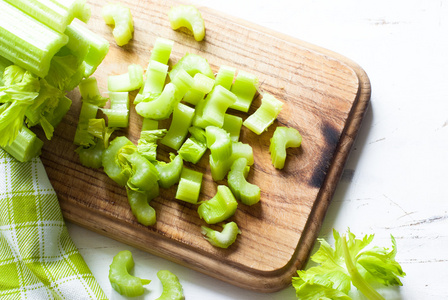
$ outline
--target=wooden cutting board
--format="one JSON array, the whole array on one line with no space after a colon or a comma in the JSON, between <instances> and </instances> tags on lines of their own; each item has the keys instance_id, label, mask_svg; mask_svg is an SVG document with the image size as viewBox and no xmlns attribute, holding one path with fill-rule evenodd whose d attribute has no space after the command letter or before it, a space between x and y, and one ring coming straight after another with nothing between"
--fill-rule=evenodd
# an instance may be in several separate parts
<instances>
[{"instance_id":1,"label":"wooden cutting board","mask_svg":"<svg viewBox=\"0 0 448 300\"><path fill-rule=\"evenodd\" d=\"M258 75L261 90L272 94L285 103L277 121L260 137L243 127L241 141L253 146L255 163L247 180L261 187L261 202L250 207L240 204L236 213L230 220L236 221L242 232L235 243L227 249L219 249L212 246L201 235L201 226L206 223L198 217L197 206L174 199L176 187L161 191L161 195L151 202L157 213L157 225L147 228L137 223L130 210L124 188L118 186L101 171L82 167L74 150L73 140L80 108L80 97L77 91L69 93L74 105L56 131L53 140L45 144L41 158L59 198L62 210L66 219L102 234L241 287L262 292L271 292L282 289L289 284L297 269L303 267L309 255L359 128L370 99L370 83L364 71L352 61L332 52L203 7L199 8L206 23L206 39L197 43L186 30L174 31L170 28L167 15L173 1L121 1L132 10L135 24L134 39L123 48L116 46L111 33L112 29L101 20L101 6L106 2L90 0L93 15L87 26L111 42L110 52L95 74L103 93L107 90L107 75L126 73L128 64L136 63L146 68L152 47L157 37L164 37L175 41L170 61L171 66L187 53L197 53L206 58L215 72L224 64ZM297 128L304 138L301 148L289 149L285 169L275 170L270 161L269 142L275 128L280 125ZM216 186L227 182L212 182L207 154L198 165L185 164L205 174L200 201L209 200L216 192ZM131 107L131 123L128 129L117 133L128 136L135 143L139 136L141 119ZM160 159L166 159L170 149L160 144ZM261 102L258 94L249 112L253 113ZM233 114L246 118L248 114L229 110Z\"/></svg>"}]
</instances>

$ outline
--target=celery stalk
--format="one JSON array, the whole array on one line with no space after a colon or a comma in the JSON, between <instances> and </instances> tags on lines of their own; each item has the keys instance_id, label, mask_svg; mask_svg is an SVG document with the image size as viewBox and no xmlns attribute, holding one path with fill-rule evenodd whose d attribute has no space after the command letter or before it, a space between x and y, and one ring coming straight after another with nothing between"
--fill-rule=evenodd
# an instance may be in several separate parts
<instances>
[{"instance_id":1,"label":"celery stalk","mask_svg":"<svg viewBox=\"0 0 448 300\"><path fill-rule=\"evenodd\" d=\"M122 46L127 44L132 37L134 30L133 21L130 9L118 3L104 5L102 12L102 16L106 24L115 26L113 30L113 35L116 42L118 46Z\"/></svg>"},{"instance_id":2,"label":"celery stalk","mask_svg":"<svg viewBox=\"0 0 448 300\"><path fill-rule=\"evenodd\" d=\"M42 146L43 146L43 142L29 129L24 125L23 125L17 136L12 143L3 147L4 150L6 151L19 161L24 162L28 161L34 157L40 155Z\"/></svg>"},{"instance_id":3,"label":"celery stalk","mask_svg":"<svg viewBox=\"0 0 448 300\"><path fill-rule=\"evenodd\" d=\"M134 146L130 140L124 136L119 136L112 141L107 149L104 150L102 157L102 164L104 168L105 173L120 186L124 186L126 183L128 178L126 174L123 172L122 168L119 163L118 156L121 148L128 146Z\"/></svg>"},{"instance_id":4,"label":"celery stalk","mask_svg":"<svg viewBox=\"0 0 448 300\"><path fill-rule=\"evenodd\" d=\"M175 197L176 199L191 203L196 204L198 200L202 184L203 174L200 172L196 171L183 167L180 178L179 183Z\"/></svg>"},{"instance_id":5,"label":"celery stalk","mask_svg":"<svg viewBox=\"0 0 448 300\"><path fill-rule=\"evenodd\" d=\"M178 151L179 155L183 158L183 160L196 164L202 157L205 153L207 149L207 145L199 141L195 138L194 137L190 137L183 143L181 147Z\"/></svg>"},{"instance_id":6,"label":"celery stalk","mask_svg":"<svg viewBox=\"0 0 448 300\"><path fill-rule=\"evenodd\" d=\"M228 114L224 114L224 120L222 128L227 131L230 135L230 137L233 142L237 142L239 139L241 131L241 129L243 121L241 117L236 116Z\"/></svg>"},{"instance_id":7,"label":"celery stalk","mask_svg":"<svg viewBox=\"0 0 448 300\"><path fill-rule=\"evenodd\" d=\"M237 101L230 106L230 108L238 110L245 112L248 112L249 109L258 88L258 78L252 74L243 71L239 71L231 88L230 91L234 93L237 97Z\"/></svg>"},{"instance_id":8,"label":"celery stalk","mask_svg":"<svg viewBox=\"0 0 448 300\"><path fill-rule=\"evenodd\" d=\"M150 206L148 202L151 200L148 192L135 191L131 189L127 188L127 193L128 201L130 205L132 213L136 218L139 223L148 226L153 226L156 222L156 212L153 207Z\"/></svg>"},{"instance_id":9,"label":"celery stalk","mask_svg":"<svg viewBox=\"0 0 448 300\"><path fill-rule=\"evenodd\" d=\"M207 145L211 152L211 156L216 160L225 160L229 158L232 154L232 142L228 133L224 129L213 126L208 126L205 131L206 135Z\"/></svg>"},{"instance_id":10,"label":"celery stalk","mask_svg":"<svg viewBox=\"0 0 448 300\"><path fill-rule=\"evenodd\" d=\"M110 105L110 109L102 109L103 113L107 114L108 120L108 127L120 127L124 128L128 127L129 121L129 97L128 92L109 92L109 96L111 104Z\"/></svg>"},{"instance_id":11,"label":"celery stalk","mask_svg":"<svg viewBox=\"0 0 448 300\"><path fill-rule=\"evenodd\" d=\"M179 155L175 156L171 152L170 157L171 161L168 163L161 161L157 161L153 162L153 163L157 170L159 175L159 183L160 187L167 189L179 182L181 174L183 167L183 160Z\"/></svg>"},{"instance_id":12,"label":"celery stalk","mask_svg":"<svg viewBox=\"0 0 448 300\"><path fill-rule=\"evenodd\" d=\"M171 123L167 133L161 141L161 143L174 149L177 150L180 148L186 137L188 133L188 129L192 122L194 115L194 109L186 105L179 103L174 109Z\"/></svg>"},{"instance_id":13,"label":"celery stalk","mask_svg":"<svg viewBox=\"0 0 448 300\"><path fill-rule=\"evenodd\" d=\"M204 21L199 11L195 6L189 5L177 5L179 6L172 7L169 13L169 18L171 27L175 30L181 27L185 27L189 29L193 34L196 41L200 41L204 39L205 33L205 28Z\"/></svg>"},{"instance_id":14,"label":"celery stalk","mask_svg":"<svg viewBox=\"0 0 448 300\"><path fill-rule=\"evenodd\" d=\"M218 85L209 93L205 99L198 103L196 107L196 113L193 121L193 125L204 128L211 125L218 127L222 127L224 122L224 116L227 110L237 99L235 95L231 92L227 90L222 86Z\"/></svg>"},{"instance_id":15,"label":"celery stalk","mask_svg":"<svg viewBox=\"0 0 448 300\"><path fill-rule=\"evenodd\" d=\"M141 131L155 130L158 129L158 122L157 120L153 120L148 118L144 118L142 122L142 126Z\"/></svg>"},{"instance_id":16,"label":"celery stalk","mask_svg":"<svg viewBox=\"0 0 448 300\"><path fill-rule=\"evenodd\" d=\"M198 213L201 219L205 220L207 224L215 224L223 221L227 219L232 216L235 212L238 204L230 189L224 185L219 185L217 188L217 192L215 196L211 199L201 204L198 208Z\"/></svg>"},{"instance_id":17,"label":"celery stalk","mask_svg":"<svg viewBox=\"0 0 448 300\"><path fill-rule=\"evenodd\" d=\"M214 84L214 80L206 76L201 73L198 73L194 75L193 80L194 80L192 88L189 90L187 92L183 98L183 101L194 105L198 104L201 100L203 100L205 95L209 93L213 88Z\"/></svg>"},{"instance_id":18,"label":"celery stalk","mask_svg":"<svg viewBox=\"0 0 448 300\"><path fill-rule=\"evenodd\" d=\"M280 126L275 129L273 136L270 141L270 145L269 150L271 153L271 158L273 166L278 169L283 169L285 163L286 157L286 149L290 147L300 147L302 141L302 137L298 131L294 128L286 127L280 127Z\"/></svg>"},{"instance_id":19,"label":"celery stalk","mask_svg":"<svg viewBox=\"0 0 448 300\"><path fill-rule=\"evenodd\" d=\"M162 284L163 288L162 294L155 300L183 300L185 299L182 286L177 276L171 272L167 270L160 270L157 272L157 276Z\"/></svg>"},{"instance_id":20,"label":"celery stalk","mask_svg":"<svg viewBox=\"0 0 448 300\"><path fill-rule=\"evenodd\" d=\"M150 61L156 61L158 62L166 65L168 63L169 59L174 43L174 41L168 39L162 38L160 38L160 37L156 39L154 46L151 52Z\"/></svg>"},{"instance_id":21,"label":"celery stalk","mask_svg":"<svg viewBox=\"0 0 448 300\"><path fill-rule=\"evenodd\" d=\"M162 92L164 87L168 70L168 65L159 62L154 60L151 60L148 65L146 72L146 78L144 83L134 100L134 104L138 104L139 102L152 100Z\"/></svg>"},{"instance_id":22,"label":"celery stalk","mask_svg":"<svg viewBox=\"0 0 448 300\"><path fill-rule=\"evenodd\" d=\"M246 179L249 167L248 162L246 158L241 157L234 161L228 174L228 183L233 195L243 203L247 205L252 205L260 201L260 188L256 185L249 183Z\"/></svg>"},{"instance_id":23,"label":"celery stalk","mask_svg":"<svg viewBox=\"0 0 448 300\"><path fill-rule=\"evenodd\" d=\"M49 0L62 6L69 11L70 11L74 18L76 18L80 20L86 24L89 20L91 15L91 11L89 5L86 4L86 0Z\"/></svg>"},{"instance_id":24,"label":"celery stalk","mask_svg":"<svg viewBox=\"0 0 448 300\"><path fill-rule=\"evenodd\" d=\"M143 157L150 161L155 161L157 156L157 140L161 139L166 133L166 129L146 129L141 131L140 137L138 141L137 150ZM148 118L144 120L149 120Z\"/></svg>"},{"instance_id":25,"label":"celery stalk","mask_svg":"<svg viewBox=\"0 0 448 300\"><path fill-rule=\"evenodd\" d=\"M229 91L231 87L233 82L236 70L235 68L227 66L223 65L225 66L221 66L216 76L215 81L215 86L220 85L227 89Z\"/></svg>"},{"instance_id":26,"label":"celery stalk","mask_svg":"<svg viewBox=\"0 0 448 300\"><path fill-rule=\"evenodd\" d=\"M191 53L187 53L173 66L171 71L169 72L169 76L171 80L176 77L177 73L181 70L185 70L190 76L194 76L195 74L200 73L214 80L214 74L210 67L210 66L206 59L196 54Z\"/></svg>"},{"instance_id":27,"label":"celery stalk","mask_svg":"<svg viewBox=\"0 0 448 300\"><path fill-rule=\"evenodd\" d=\"M206 240L210 242L211 245L221 248L227 248L235 242L237 237L241 232L235 222L230 222L223 225L223 230L220 232L212 229L205 226L201 226L201 232Z\"/></svg>"},{"instance_id":28,"label":"celery stalk","mask_svg":"<svg viewBox=\"0 0 448 300\"><path fill-rule=\"evenodd\" d=\"M251 115L243 122L243 125L258 135L267 130L267 129L274 121L277 117L281 110L283 103L270 94L263 94L262 103L260 107Z\"/></svg>"},{"instance_id":29,"label":"celery stalk","mask_svg":"<svg viewBox=\"0 0 448 300\"><path fill-rule=\"evenodd\" d=\"M153 100L148 102L142 102L138 103L135 107L137 114L145 118L148 118L156 120L161 120L166 119L169 117L177 103L175 95L176 89L175 85L172 83L168 83L164 88L160 96Z\"/></svg>"},{"instance_id":30,"label":"celery stalk","mask_svg":"<svg viewBox=\"0 0 448 300\"><path fill-rule=\"evenodd\" d=\"M127 92L135 90L141 87L143 83L143 70L141 66L136 64L130 64L128 67L128 73L117 75L112 76L108 76L108 90L112 92Z\"/></svg>"},{"instance_id":31,"label":"celery stalk","mask_svg":"<svg viewBox=\"0 0 448 300\"><path fill-rule=\"evenodd\" d=\"M13 6L3 1L0 1L0 53L7 59L40 77L45 77L50 67L50 62L53 57L68 41L68 37L51 29Z\"/></svg>"}]
</instances>

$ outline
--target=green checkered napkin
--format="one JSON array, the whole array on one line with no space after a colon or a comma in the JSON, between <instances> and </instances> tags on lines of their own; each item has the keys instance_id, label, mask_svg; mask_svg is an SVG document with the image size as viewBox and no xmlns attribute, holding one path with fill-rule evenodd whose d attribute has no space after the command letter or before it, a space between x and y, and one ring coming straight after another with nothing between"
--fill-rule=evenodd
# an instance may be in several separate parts
<instances>
[{"instance_id":1,"label":"green checkered napkin","mask_svg":"<svg viewBox=\"0 0 448 300\"><path fill-rule=\"evenodd\" d=\"M57 197L49 181L44 168L39 158L35 158L30 162L21 164L0 148L0 299L28 299L32 300L49 299L107 299L104 293L76 248L69 235L62 216Z\"/></svg>"}]
</instances>

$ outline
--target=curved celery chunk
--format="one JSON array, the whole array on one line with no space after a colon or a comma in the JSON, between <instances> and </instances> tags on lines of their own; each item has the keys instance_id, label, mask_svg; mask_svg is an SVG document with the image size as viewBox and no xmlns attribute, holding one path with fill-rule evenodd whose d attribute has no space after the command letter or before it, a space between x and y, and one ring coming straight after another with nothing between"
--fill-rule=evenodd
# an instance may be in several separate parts
<instances>
[{"instance_id":1,"label":"curved celery chunk","mask_svg":"<svg viewBox=\"0 0 448 300\"><path fill-rule=\"evenodd\" d=\"M219 185L217 188L217 192L215 196L211 199L201 204L198 208L198 213L201 219L203 219L209 224L215 224L223 221L227 219L232 216L235 212L238 204L230 189L224 185Z\"/></svg>"},{"instance_id":2,"label":"curved celery chunk","mask_svg":"<svg viewBox=\"0 0 448 300\"><path fill-rule=\"evenodd\" d=\"M183 167L183 160L179 155L175 156L172 152L170 155L170 162L168 163L161 161L157 161L153 162L158 172L159 176L159 183L160 187L167 189L179 182L181 174Z\"/></svg>"},{"instance_id":3,"label":"curved celery chunk","mask_svg":"<svg viewBox=\"0 0 448 300\"><path fill-rule=\"evenodd\" d=\"M103 113L107 114L108 120L108 127L120 127L124 128L128 127L129 121L129 97L128 92L109 92L110 104L110 109L102 109Z\"/></svg>"},{"instance_id":4,"label":"curved celery chunk","mask_svg":"<svg viewBox=\"0 0 448 300\"><path fill-rule=\"evenodd\" d=\"M127 250L124 250L115 255L109 268L109 280L113 289L117 291L120 294L129 297L133 297L141 295L144 293L143 285L149 284L151 281L146 279L142 279L131 275L129 273L132 269L134 267L134 263L131 252Z\"/></svg>"},{"instance_id":5,"label":"curved celery chunk","mask_svg":"<svg viewBox=\"0 0 448 300\"><path fill-rule=\"evenodd\" d=\"M171 83L173 83L176 88L175 97L176 97L176 101L179 102L193 85L193 78L185 70L181 69L176 73L175 78L171 77Z\"/></svg>"},{"instance_id":6,"label":"curved celery chunk","mask_svg":"<svg viewBox=\"0 0 448 300\"><path fill-rule=\"evenodd\" d=\"M174 109L171 123L169 128L166 134L161 141L161 143L174 149L177 150L180 148L186 137L188 133L188 129L191 125L194 115L194 109L181 103L179 103Z\"/></svg>"},{"instance_id":7,"label":"curved celery chunk","mask_svg":"<svg viewBox=\"0 0 448 300\"><path fill-rule=\"evenodd\" d=\"M224 114L224 120L222 128L227 131L230 135L232 142L237 142L239 139L241 131L241 129L243 121L241 117L236 116L228 114Z\"/></svg>"},{"instance_id":8,"label":"curved celery chunk","mask_svg":"<svg viewBox=\"0 0 448 300\"><path fill-rule=\"evenodd\" d=\"M186 161L191 162L195 164L202 158L207 149L205 130L201 128L197 127L190 127L188 130L192 136L186 140L182 145L178 152L181 157Z\"/></svg>"},{"instance_id":9,"label":"curved celery chunk","mask_svg":"<svg viewBox=\"0 0 448 300\"><path fill-rule=\"evenodd\" d=\"M137 150L143 157L150 161L155 161L157 156L157 140L161 139L166 133L166 129L154 129L150 130L142 130L138 141Z\"/></svg>"},{"instance_id":10,"label":"curved celery chunk","mask_svg":"<svg viewBox=\"0 0 448 300\"><path fill-rule=\"evenodd\" d=\"M87 148L82 147L78 147L75 151L78 153L81 164L86 167L90 168L94 168L96 169L102 167L102 156L105 146L104 148L104 143L97 143Z\"/></svg>"},{"instance_id":11,"label":"curved celery chunk","mask_svg":"<svg viewBox=\"0 0 448 300\"><path fill-rule=\"evenodd\" d=\"M102 10L102 16L106 24L115 26L113 30L113 35L116 42L118 46L122 46L127 44L132 37L134 31L133 20L132 15L130 9L122 5L117 3L105 5Z\"/></svg>"},{"instance_id":12,"label":"curved celery chunk","mask_svg":"<svg viewBox=\"0 0 448 300\"><path fill-rule=\"evenodd\" d=\"M156 120L154 120L147 118L143 118L141 130L142 131L157 130L159 125L157 124L160 123Z\"/></svg>"},{"instance_id":13,"label":"curved celery chunk","mask_svg":"<svg viewBox=\"0 0 448 300\"><path fill-rule=\"evenodd\" d=\"M210 66L206 59L196 54L191 53L187 53L173 66L171 71L169 72L169 76L171 80L176 77L178 72L181 70L185 70L192 77L198 73L200 73L214 80L214 74L210 67Z\"/></svg>"},{"instance_id":14,"label":"curved celery chunk","mask_svg":"<svg viewBox=\"0 0 448 300\"><path fill-rule=\"evenodd\" d=\"M220 232L209 228L205 226L201 226L201 231L204 236L204 238L208 241L214 246L222 248L227 248L235 242L237 237L241 232L238 227L236 223L232 221L223 225L223 230Z\"/></svg>"},{"instance_id":15,"label":"curved celery chunk","mask_svg":"<svg viewBox=\"0 0 448 300\"><path fill-rule=\"evenodd\" d=\"M169 18L172 29L176 30L182 27L188 28L193 34L196 41L202 41L205 36L205 28L204 21L201 14L198 9L194 6L190 5L177 5L179 6L172 7L169 13Z\"/></svg>"},{"instance_id":16,"label":"curved celery chunk","mask_svg":"<svg viewBox=\"0 0 448 300\"><path fill-rule=\"evenodd\" d=\"M78 19L85 23L89 21L91 15L91 11L89 5L86 5L86 0L49 0L52 2L57 3L62 6L69 11L70 11L73 16Z\"/></svg>"},{"instance_id":17,"label":"curved celery chunk","mask_svg":"<svg viewBox=\"0 0 448 300\"><path fill-rule=\"evenodd\" d=\"M225 65L220 67L216 76L215 82L215 86L220 85L227 89L229 91L233 83L236 71L236 69L232 67L226 66Z\"/></svg>"},{"instance_id":18,"label":"curved celery chunk","mask_svg":"<svg viewBox=\"0 0 448 300\"><path fill-rule=\"evenodd\" d=\"M127 193L128 201L130 205L132 213L136 218L139 223L146 226L153 226L156 222L156 212L153 207L148 204L151 199L151 194L147 192L137 191L127 188Z\"/></svg>"},{"instance_id":19,"label":"curved celery chunk","mask_svg":"<svg viewBox=\"0 0 448 300\"><path fill-rule=\"evenodd\" d=\"M176 275L167 270L161 270L157 272L157 276L161 282L163 287L162 295L158 298L155 300L181 300L185 299L183 293L182 285L180 284L179 280Z\"/></svg>"},{"instance_id":20,"label":"curved celery chunk","mask_svg":"<svg viewBox=\"0 0 448 300\"><path fill-rule=\"evenodd\" d=\"M169 82L165 87L161 94L155 99L151 101L147 102L142 102L138 103L135 107L137 114L143 117L156 120L160 120L167 119L170 115L173 110L176 103L176 99L175 95L176 89L175 85Z\"/></svg>"},{"instance_id":21,"label":"curved celery chunk","mask_svg":"<svg viewBox=\"0 0 448 300\"><path fill-rule=\"evenodd\" d=\"M239 71L231 88L230 91L234 93L237 97L237 101L230 106L230 108L238 110L245 112L249 112L248 111L258 88L258 78L254 75L243 71Z\"/></svg>"},{"instance_id":22,"label":"curved celery chunk","mask_svg":"<svg viewBox=\"0 0 448 300\"><path fill-rule=\"evenodd\" d=\"M140 89L139 93L137 95L134 100L134 104L138 104L139 102L152 100L159 95L163 90L165 83L168 70L168 65L155 61L150 61L147 68L146 73L146 78L144 83Z\"/></svg>"},{"instance_id":23,"label":"curved celery chunk","mask_svg":"<svg viewBox=\"0 0 448 300\"><path fill-rule=\"evenodd\" d=\"M179 183L175 197L176 199L188 202L194 204L196 204L198 200L202 184L203 174L200 172L196 171L183 167L180 178Z\"/></svg>"},{"instance_id":24,"label":"curved celery chunk","mask_svg":"<svg viewBox=\"0 0 448 300\"><path fill-rule=\"evenodd\" d=\"M213 90L209 93L205 99L200 102L196 107L196 114L193 123L196 126L204 128L210 125L218 127L222 127L224 122L224 117L227 110L237 99L235 95L221 86L215 86Z\"/></svg>"},{"instance_id":25,"label":"curved celery chunk","mask_svg":"<svg viewBox=\"0 0 448 300\"><path fill-rule=\"evenodd\" d=\"M40 77L45 77L48 73L50 66L51 59L68 41L68 36L55 31L26 14L15 7L3 1L0 1L0 38L2 41L0 44L0 52L3 57L31 72Z\"/></svg>"},{"instance_id":26,"label":"curved celery chunk","mask_svg":"<svg viewBox=\"0 0 448 300\"><path fill-rule=\"evenodd\" d=\"M84 76L85 69L85 65L75 56L70 54L64 56L60 56L57 54L53 58L50 64L50 68L47 75L45 79L49 84L63 91L70 91L74 89L82 80Z\"/></svg>"},{"instance_id":27,"label":"curved celery chunk","mask_svg":"<svg viewBox=\"0 0 448 300\"><path fill-rule=\"evenodd\" d=\"M39 155L40 155L42 146L43 146L43 141L38 138L35 133L34 133L23 124L21 129L16 137L11 144L1 147L10 154L16 159L21 162L26 162Z\"/></svg>"},{"instance_id":28,"label":"curved celery chunk","mask_svg":"<svg viewBox=\"0 0 448 300\"><path fill-rule=\"evenodd\" d=\"M232 154L232 142L228 133L224 129L213 126L208 126L205 131L207 143L207 147L211 150L211 156L216 160L225 160L229 158Z\"/></svg>"},{"instance_id":29,"label":"curved celery chunk","mask_svg":"<svg viewBox=\"0 0 448 300\"><path fill-rule=\"evenodd\" d=\"M230 170L227 176L228 180L229 187L237 200L238 198L243 203L247 205L252 205L259 202L261 192L259 187L246 181L247 174L249 170L247 159L242 157L235 160L232 165Z\"/></svg>"},{"instance_id":30,"label":"curved celery chunk","mask_svg":"<svg viewBox=\"0 0 448 300\"><path fill-rule=\"evenodd\" d=\"M207 94L213 89L214 85L214 80L206 76L201 73L196 73L193 78L194 82L192 88L188 90L183 99L183 101L194 105L198 104L201 100L203 100L206 94Z\"/></svg>"},{"instance_id":31,"label":"curved celery chunk","mask_svg":"<svg viewBox=\"0 0 448 300\"><path fill-rule=\"evenodd\" d=\"M118 75L108 76L108 90L112 92L127 92L135 90L141 87L143 83L143 70L141 66L136 64L130 64L128 67L128 73Z\"/></svg>"},{"instance_id":32,"label":"curved celery chunk","mask_svg":"<svg viewBox=\"0 0 448 300\"><path fill-rule=\"evenodd\" d=\"M293 147L300 147L302 141L302 137L298 131L294 128L284 127L277 127L270 141L270 148L272 163L276 169L283 169L285 163L286 157L286 148Z\"/></svg>"},{"instance_id":33,"label":"curved celery chunk","mask_svg":"<svg viewBox=\"0 0 448 300\"><path fill-rule=\"evenodd\" d=\"M213 180L218 181L224 179L231 167L234 161L239 158L243 157L247 159L248 165L253 165L254 162L253 151L252 147L248 144L246 144L239 142L232 142L232 155L228 159L220 160L217 159L212 155L209 156L210 169Z\"/></svg>"},{"instance_id":34,"label":"curved celery chunk","mask_svg":"<svg viewBox=\"0 0 448 300\"><path fill-rule=\"evenodd\" d=\"M167 64L174 44L174 41L160 37L156 39L154 46L151 52L150 61L156 61L162 64Z\"/></svg>"},{"instance_id":35,"label":"curved celery chunk","mask_svg":"<svg viewBox=\"0 0 448 300\"><path fill-rule=\"evenodd\" d=\"M125 146L133 146L133 144L127 137L123 136L119 136L114 139L110 144L108 148L104 150L102 157L102 164L104 168L105 173L114 181L121 186L125 186L128 178L127 174L124 173L121 166L119 162L118 156L121 148Z\"/></svg>"},{"instance_id":36,"label":"curved celery chunk","mask_svg":"<svg viewBox=\"0 0 448 300\"><path fill-rule=\"evenodd\" d=\"M267 129L274 121L277 117L281 110L283 103L270 94L263 94L262 103L260 107L251 115L243 122L243 125L248 128L255 133L259 135Z\"/></svg>"}]
</instances>

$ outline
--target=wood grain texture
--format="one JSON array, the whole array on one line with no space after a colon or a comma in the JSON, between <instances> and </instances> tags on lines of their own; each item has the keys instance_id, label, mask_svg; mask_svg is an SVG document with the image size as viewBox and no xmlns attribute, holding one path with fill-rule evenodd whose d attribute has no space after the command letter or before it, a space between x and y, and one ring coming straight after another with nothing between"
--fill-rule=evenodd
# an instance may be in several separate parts
<instances>
[{"instance_id":1,"label":"wood grain texture","mask_svg":"<svg viewBox=\"0 0 448 300\"><path fill-rule=\"evenodd\" d=\"M157 212L157 225L148 228L137 223L129 209L124 188L118 186L107 177L102 170L93 170L82 167L74 150L73 139L80 108L80 97L77 91L69 93L74 105L56 131L54 139L43 147L42 159L50 179L59 197L64 216L69 220L95 231L241 287L263 292L277 291L288 285L296 270L305 264L357 133L370 98L370 83L364 71L353 62L335 53L219 13L210 9L200 8L207 28L205 41L197 43L187 31L174 31L170 29L167 14L173 1L123 1L131 9L135 24L135 35L130 44L121 48L115 46L110 29L99 16L103 2L92 2L92 18L89 22L90 28L110 41L111 47L108 55L95 74L102 91L106 91L107 76L126 72L129 63L136 63L146 67L152 46L157 37L164 37L175 41L170 64L175 64L186 52L199 54L207 59L215 73L223 63L259 76L261 90L272 94L285 103L277 121L260 137L243 127L240 140L253 146L255 162L248 180L261 186L261 202L250 207L241 204L231 220L237 221L242 233L231 247L225 250L212 247L201 235L200 226L206 224L197 215L197 206L174 200L175 188L161 191L161 196L150 202ZM303 136L302 148L288 150L288 157L284 170L275 170L270 162L269 141L278 125L297 128ZM185 164L189 167L204 172L204 181L200 200L207 200L215 194L217 183L211 179L207 155L196 165ZM131 121L128 129L120 133L136 142L139 136L141 119L131 107ZM261 102L261 96L257 95L248 114L253 113ZM170 149L160 144L160 157L165 160ZM230 112L246 119L248 113Z\"/></svg>"}]
</instances>

